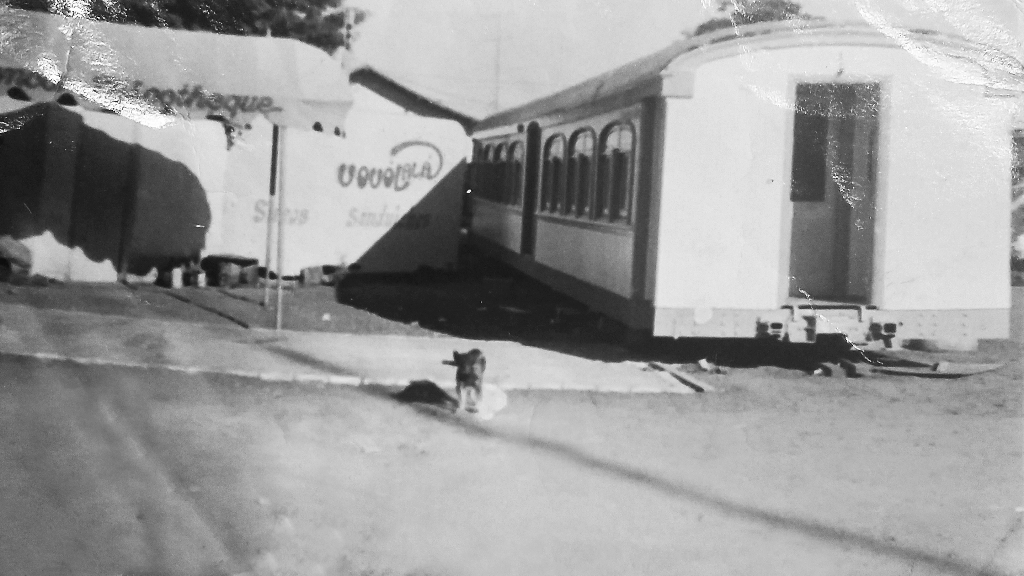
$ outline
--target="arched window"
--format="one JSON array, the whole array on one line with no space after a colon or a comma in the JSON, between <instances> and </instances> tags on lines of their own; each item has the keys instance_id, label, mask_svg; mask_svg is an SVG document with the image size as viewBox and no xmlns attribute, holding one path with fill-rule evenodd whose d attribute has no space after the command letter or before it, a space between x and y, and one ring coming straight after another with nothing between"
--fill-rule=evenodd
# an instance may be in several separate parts
<instances>
[{"instance_id":1,"label":"arched window","mask_svg":"<svg viewBox=\"0 0 1024 576\"><path fill-rule=\"evenodd\" d=\"M506 204L518 205L522 196L522 191L524 180L524 148L521 143L517 142L509 147L508 178L505 199Z\"/></svg>"},{"instance_id":2,"label":"arched window","mask_svg":"<svg viewBox=\"0 0 1024 576\"><path fill-rule=\"evenodd\" d=\"M556 212L565 202L564 194L565 190L565 137L559 134L552 137L547 141L544 154L543 180L542 185L540 211Z\"/></svg>"},{"instance_id":3,"label":"arched window","mask_svg":"<svg viewBox=\"0 0 1024 576\"><path fill-rule=\"evenodd\" d=\"M574 133L570 141L570 155L568 161L568 179L566 203L562 211L567 214L583 215L587 213L592 193L593 183L591 176L591 169L594 152L594 133L589 129L584 129Z\"/></svg>"},{"instance_id":4,"label":"arched window","mask_svg":"<svg viewBox=\"0 0 1024 576\"><path fill-rule=\"evenodd\" d=\"M487 145L478 147L476 161L473 168L473 192L476 197L490 199L490 189L491 185L490 178L492 150L492 145Z\"/></svg>"},{"instance_id":5,"label":"arched window","mask_svg":"<svg viewBox=\"0 0 1024 576\"><path fill-rule=\"evenodd\" d=\"M634 154L634 133L631 124L616 123L607 127L602 135L598 165L598 191L595 204L595 217L607 219L611 221L629 221L632 202L632 170Z\"/></svg>"},{"instance_id":6,"label":"arched window","mask_svg":"<svg viewBox=\"0 0 1024 576\"><path fill-rule=\"evenodd\" d=\"M491 172L492 175L490 187L490 200L497 202L503 202L506 184L508 155L506 144L500 144L496 146L494 153L494 159Z\"/></svg>"}]
</instances>

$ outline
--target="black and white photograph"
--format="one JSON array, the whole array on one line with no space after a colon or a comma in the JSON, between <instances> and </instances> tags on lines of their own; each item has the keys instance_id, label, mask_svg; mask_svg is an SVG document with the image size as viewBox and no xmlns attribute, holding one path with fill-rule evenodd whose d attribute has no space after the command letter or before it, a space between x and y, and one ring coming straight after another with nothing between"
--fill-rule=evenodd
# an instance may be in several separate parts
<instances>
[{"instance_id":1,"label":"black and white photograph","mask_svg":"<svg viewBox=\"0 0 1024 576\"><path fill-rule=\"evenodd\" d=\"M1024 576L1024 0L0 0L0 576Z\"/></svg>"}]
</instances>

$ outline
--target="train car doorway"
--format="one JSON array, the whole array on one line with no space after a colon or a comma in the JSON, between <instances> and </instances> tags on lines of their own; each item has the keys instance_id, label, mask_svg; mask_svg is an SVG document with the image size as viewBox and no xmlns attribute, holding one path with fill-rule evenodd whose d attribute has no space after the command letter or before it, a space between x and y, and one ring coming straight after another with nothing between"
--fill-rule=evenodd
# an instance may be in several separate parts
<instances>
[{"instance_id":1,"label":"train car doorway","mask_svg":"<svg viewBox=\"0 0 1024 576\"><path fill-rule=\"evenodd\" d=\"M531 122L527 129L526 164L525 184L522 223L521 254L525 256L533 256L535 250L536 234L536 220L539 172L541 137L541 131L539 125L535 122Z\"/></svg>"},{"instance_id":2,"label":"train car doorway","mask_svg":"<svg viewBox=\"0 0 1024 576\"><path fill-rule=\"evenodd\" d=\"M793 210L789 273L789 295L794 298L856 303L869 303L873 265L878 112L880 85L876 83L800 83L796 87L791 192Z\"/></svg>"}]
</instances>

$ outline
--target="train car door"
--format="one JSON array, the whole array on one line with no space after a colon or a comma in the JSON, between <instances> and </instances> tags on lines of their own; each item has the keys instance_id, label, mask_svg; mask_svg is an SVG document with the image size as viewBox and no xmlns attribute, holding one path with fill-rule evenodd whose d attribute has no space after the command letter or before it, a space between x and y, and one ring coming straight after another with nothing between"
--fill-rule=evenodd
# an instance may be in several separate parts
<instances>
[{"instance_id":1,"label":"train car door","mask_svg":"<svg viewBox=\"0 0 1024 576\"><path fill-rule=\"evenodd\" d=\"M538 123L530 123L527 130L526 163L525 185L522 218L521 255L533 256L536 238L536 207L538 192L541 132Z\"/></svg>"},{"instance_id":2,"label":"train car door","mask_svg":"<svg viewBox=\"0 0 1024 576\"><path fill-rule=\"evenodd\" d=\"M789 277L791 297L863 303L869 302L872 277L875 200L875 165L878 122L879 85L875 83L809 83L797 85L794 127L791 196L793 211Z\"/></svg>"}]
</instances>

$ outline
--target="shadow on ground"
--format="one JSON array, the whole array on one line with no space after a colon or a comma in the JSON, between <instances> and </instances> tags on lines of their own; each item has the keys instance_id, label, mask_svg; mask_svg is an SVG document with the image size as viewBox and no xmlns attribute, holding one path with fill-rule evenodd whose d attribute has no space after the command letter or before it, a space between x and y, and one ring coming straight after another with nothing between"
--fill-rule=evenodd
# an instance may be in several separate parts
<instances>
[{"instance_id":1,"label":"shadow on ground","mask_svg":"<svg viewBox=\"0 0 1024 576\"><path fill-rule=\"evenodd\" d=\"M961 575L994 576L1000 574L984 566L977 566L948 555L942 555L902 545L864 533L802 517L738 502L690 484L669 479L639 468L593 454L569 443L506 429L498 429L468 417L454 415L446 406L442 395L451 398L431 381L421 379L416 385L397 392L395 387L379 385L362 385L356 389L369 395L408 405L422 416L459 429L472 436L498 441L544 453L593 471L628 481L678 500L696 503L716 510L725 515L757 523L768 529L787 531L846 550L853 548L918 566L925 566L936 573ZM323 367L323 361L309 357L310 364ZM294 354L289 357L295 359L302 354Z\"/></svg>"},{"instance_id":2,"label":"shadow on ground","mask_svg":"<svg viewBox=\"0 0 1024 576\"><path fill-rule=\"evenodd\" d=\"M335 285L335 298L339 304L355 308L402 325L410 325L436 333L473 340L511 340L527 345L600 361L654 361L679 364L696 362L705 359L719 366L736 368L768 366L812 372L823 362L836 362L840 359L863 360L862 356L842 339L824 340L812 345L790 345L771 340L715 338L697 339L653 338L626 346L627 330L622 324L589 310L586 306L497 261L483 257L464 247L458 272L426 271L402 275L350 275Z\"/></svg>"}]
</instances>

